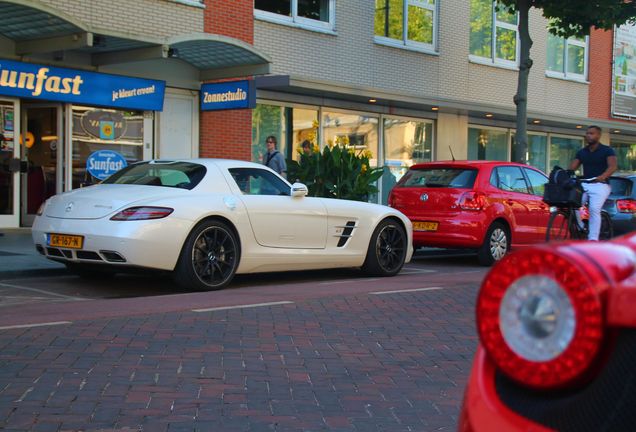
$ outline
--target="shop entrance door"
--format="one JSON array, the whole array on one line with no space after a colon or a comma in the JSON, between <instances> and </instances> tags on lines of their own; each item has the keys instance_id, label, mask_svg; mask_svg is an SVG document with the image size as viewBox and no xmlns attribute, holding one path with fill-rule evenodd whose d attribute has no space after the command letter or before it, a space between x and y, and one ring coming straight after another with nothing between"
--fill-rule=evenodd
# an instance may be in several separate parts
<instances>
[{"instance_id":1,"label":"shop entrance door","mask_svg":"<svg viewBox=\"0 0 636 432\"><path fill-rule=\"evenodd\" d=\"M19 199L18 195L19 171L20 166L19 162L18 133L20 125L19 118L16 113L19 113L19 100L0 99L0 228L16 228L19 224Z\"/></svg>"},{"instance_id":2,"label":"shop entrance door","mask_svg":"<svg viewBox=\"0 0 636 432\"><path fill-rule=\"evenodd\" d=\"M24 104L22 110L21 145L21 157L23 167L21 177L21 226L31 226L38 209L44 201L62 190L61 183L63 177L61 152L63 124L62 106L58 104L44 105L30 105Z\"/></svg>"}]
</instances>

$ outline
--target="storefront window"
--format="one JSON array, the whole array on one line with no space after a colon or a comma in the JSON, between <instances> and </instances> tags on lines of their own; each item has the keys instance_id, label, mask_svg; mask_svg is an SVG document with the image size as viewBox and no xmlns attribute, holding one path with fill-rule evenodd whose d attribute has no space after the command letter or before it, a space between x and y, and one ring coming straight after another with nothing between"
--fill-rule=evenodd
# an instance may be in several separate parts
<instances>
[{"instance_id":1,"label":"storefront window","mask_svg":"<svg viewBox=\"0 0 636 432\"><path fill-rule=\"evenodd\" d=\"M337 144L342 145L355 151L369 150L372 155L370 159L371 166L378 166L378 118L371 116L360 114L329 112L323 111L322 118L323 135L322 140L322 144L332 146Z\"/></svg>"},{"instance_id":2,"label":"storefront window","mask_svg":"<svg viewBox=\"0 0 636 432\"><path fill-rule=\"evenodd\" d=\"M252 111L252 162L261 163L267 151L265 141L268 136L272 136L276 137L278 143L277 148L283 155L287 155L286 151L287 147L286 142L285 119L284 112L285 108L280 106L263 104L257 104L256 108Z\"/></svg>"},{"instance_id":3,"label":"storefront window","mask_svg":"<svg viewBox=\"0 0 636 432\"><path fill-rule=\"evenodd\" d=\"M547 151L547 135L540 135L528 134L528 163L532 166L536 167L546 173Z\"/></svg>"},{"instance_id":4,"label":"storefront window","mask_svg":"<svg viewBox=\"0 0 636 432\"><path fill-rule=\"evenodd\" d=\"M471 160L485 160L508 161L508 132L504 130L498 130L470 127L468 130L468 158Z\"/></svg>"},{"instance_id":5,"label":"storefront window","mask_svg":"<svg viewBox=\"0 0 636 432\"><path fill-rule=\"evenodd\" d=\"M393 118L384 118L384 162L385 170L382 180L382 203L386 205L390 191L406 172L411 165L432 160L432 136L433 124L429 122L416 121Z\"/></svg>"},{"instance_id":6,"label":"storefront window","mask_svg":"<svg viewBox=\"0 0 636 432\"><path fill-rule=\"evenodd\" d=\"M572 160L583 145L583 138L564 137L552 136L550 140L550 164L548 168L551 170L554 166L559 166L563 168L567 168Z\"/></svg>"},{"instance_id":7,"label":"storefront window","mask_svg":"<svg viewBox=\"0 0 636 432\"><path fill-rule=\"evenodd\" d=\"M5 102L0 102L0 215L10 215L14 213L13 204L14 176L9 167L10 162L13 158L14 150L14 107L13 103Z\"/></svg>"},{"instance_id":8,"label":"storefront window","mask_svg":"<svg viewBox=\"0 0 636 432\"><path fill-rule=\"evenodd\" d=\"M542 135L530 133L528 135L528 164L545 172L546 172L547 152L547 142L548 140L547 135ZM515 145L515 132L512 133L511 141L513 146Z\"/></svg>"},{"instance_id":9,"label":"storefront window","mask_svg":"<svg viewBox=\"0 0 636 432\"><path fill-rule=\"evenodd\" d=\"M73 180L72 185L74 189L85 185L96 184L99 180L91 175L87 170L87 161L90 155L99 150L107 150L122 156L128 164L139 161L143 159L143 111L127 111L73 106L73 131L72 140L73 144L72 165Z\"/></svg>"},{"instance_id":10,"label":"storefront window","mask_svg":"<svg viewBox=\"0 0 636 432\"><path fill-rule=\"evenodd\" d=\"M636 139L632 141L618 141L612 140L611 147L615 150L617 157L618 166L618 170L623 171L636 171Z\"/></svg>"},{"instance_id":11,"label":"storefront window","mask_svg":"<svg viewBox=\"0 0 636 432\"><path fill-rule=\"evenodd\" d=\"M299 152L302 151L302 145L306 140L309 144L309 147L312 151L318 144L318 131L319 127L318 118L318 111L312 109L292 108L288 108L288 116L291 117L292 129L292 159L299 160L300 156Z\"/></svg>"}]
</instances>

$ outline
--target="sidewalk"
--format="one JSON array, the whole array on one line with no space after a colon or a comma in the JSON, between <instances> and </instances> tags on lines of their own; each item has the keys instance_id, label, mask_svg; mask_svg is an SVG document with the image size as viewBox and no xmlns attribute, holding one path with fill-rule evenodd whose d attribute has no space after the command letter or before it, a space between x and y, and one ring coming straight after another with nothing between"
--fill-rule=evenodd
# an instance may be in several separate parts
<instances>
[{"instance_id":1,"label":"sidewalk","mask_svg":"<svg viewBox=\"0 0 636 432\"><path fill-rule=\"evenodd\" d=\"M61 273L65 271L65 265L51 261L40 255L35 249L31 236L31 230L28 228L20 228L18 229L4 229L0 230L0 279L5 279L28 276L42 276Z\"/></svg>"}]
</instances>

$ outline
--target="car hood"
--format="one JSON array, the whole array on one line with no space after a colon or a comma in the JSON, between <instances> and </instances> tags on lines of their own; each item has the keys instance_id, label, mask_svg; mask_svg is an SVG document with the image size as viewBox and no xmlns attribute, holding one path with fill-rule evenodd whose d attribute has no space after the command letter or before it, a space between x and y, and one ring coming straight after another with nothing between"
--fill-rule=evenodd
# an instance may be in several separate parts
<instances>
[{"instance_id":1,"label":"car hood","mask_svg":"<svg viewBox=\"0 0 636 432\"><path fill-rule=\"evenodd\" d=\"M97 185L79 189L57 195L48 200L44 209L44 214L49 217L68 219L99 219L136 203L186 194L188 190L154 186L106 184L108 185Z\"/></svg>"}]
</instances>

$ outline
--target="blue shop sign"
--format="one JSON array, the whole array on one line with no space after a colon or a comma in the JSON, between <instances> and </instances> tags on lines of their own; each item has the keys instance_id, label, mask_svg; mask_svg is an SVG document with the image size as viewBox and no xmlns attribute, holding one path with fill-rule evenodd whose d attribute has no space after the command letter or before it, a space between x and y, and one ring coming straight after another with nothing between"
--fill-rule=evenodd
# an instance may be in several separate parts
<instances>
[{"instance_id":1,"label":"blue shop sign","mask_svg":"<svg viewBox=\"0 0 636 432\"><path fill-rule=\"evenodd\" d=\"M256 104L256 93L253 79L218 83L207 83L202 85L200 93L201 107L202 112L203 111L255 108Z\"/></svg>"},{"instance_id":2,"label":"blue shop sign","mask_svg":"<svg viewBox=\"0 0 636 432\"><path fill-rule=\"evenodd\" d=\"M99 180L104 180L116 172L126 167L127 163L126 159L120 154L118 152L107 150L98 150L89 155L86 162L86 168L88 173Z\"/></svg>"},{"instance_id":3,"label":"blue shop sign","mask_svg":"<svg viewBox=\"0 0 636 432\"><path fill-rule=\"evenodd\" d=\"M0 59L0 95L109 107L140 110L162 111L165 89L165 81L152 80L46 66Z\"/></svg>"}]
</instances>

